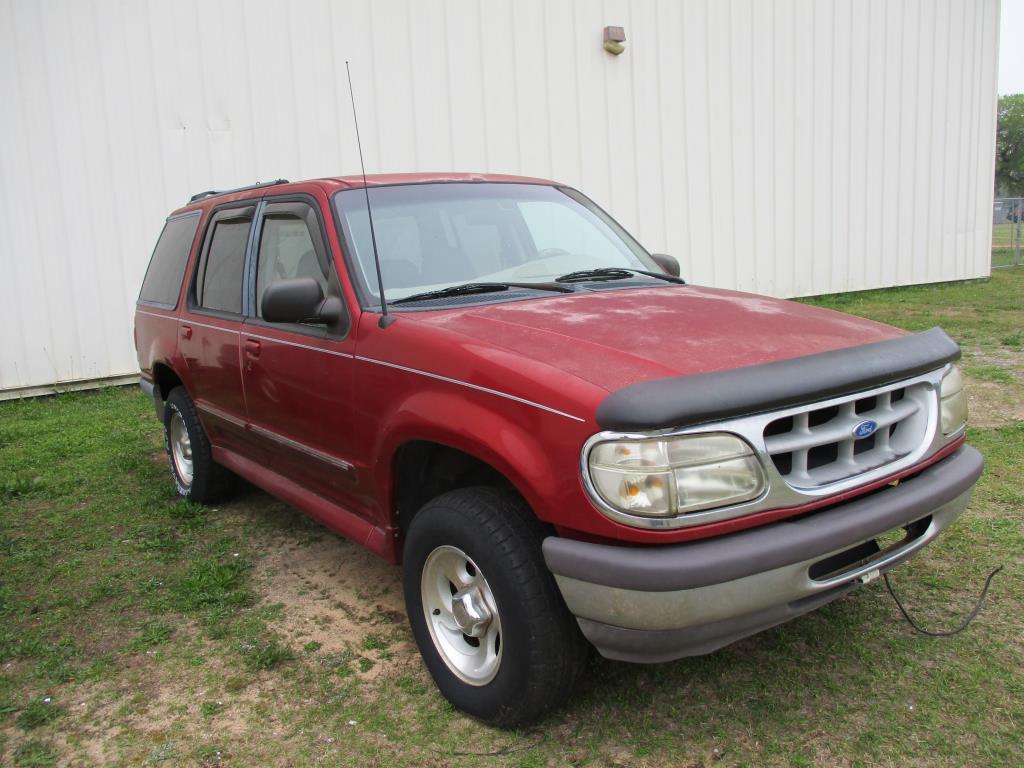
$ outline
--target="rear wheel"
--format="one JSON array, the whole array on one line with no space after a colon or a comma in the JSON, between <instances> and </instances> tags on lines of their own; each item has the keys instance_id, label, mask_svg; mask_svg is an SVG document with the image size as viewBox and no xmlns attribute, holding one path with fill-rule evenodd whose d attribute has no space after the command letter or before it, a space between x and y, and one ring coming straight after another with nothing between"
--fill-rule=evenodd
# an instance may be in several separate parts
<instances>
[{"instance_id":1,"label":"rear wheel","mask_svg":"<svg viewBox=\"0 0 1024 768\"><path fill-rule=\"evenodd\" d=\"M206 504L222 500L228 496L233 489L234 476L227 470L214 462L210 442L200 421L193 402L184 387L178 386L169 393L164 409L165 445L172 476L178 495L193 501Z\"/></svg>"},{"instance_id":2,"label":"rear wheel","mask_svg":"<svg viewBox=\"0 0 1024 768\"><path fill-rule=\"evenodd\" d=\"M449 492L429 502L413 519L405 540L403 578L406 606L416 641L426 664L442 694L458 708L489 723L509 727L535 719L557 705L570 693L590 650L561 597L540 552L545 530L519 496L490 487L474 487Z\"/></svg>"}]
</instances>

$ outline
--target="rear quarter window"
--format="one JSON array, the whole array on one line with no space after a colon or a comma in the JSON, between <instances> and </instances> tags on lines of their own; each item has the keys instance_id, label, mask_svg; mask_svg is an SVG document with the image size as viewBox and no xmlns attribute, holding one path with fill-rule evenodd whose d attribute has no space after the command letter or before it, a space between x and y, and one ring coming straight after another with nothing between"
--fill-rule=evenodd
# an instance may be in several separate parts
<instances>
[{"instance_id":1,"label":"rear quarter window","mask_svg":"<svg viewBox=\"0 0 1024 768\"><path fill-rule=\"evenodd\" d=\"M166 222L150 261L139 296L139 302L166 308L172 308L176 306L186 266L200 218L199 211L170 219Z\"/></svg>"}]
</instances>

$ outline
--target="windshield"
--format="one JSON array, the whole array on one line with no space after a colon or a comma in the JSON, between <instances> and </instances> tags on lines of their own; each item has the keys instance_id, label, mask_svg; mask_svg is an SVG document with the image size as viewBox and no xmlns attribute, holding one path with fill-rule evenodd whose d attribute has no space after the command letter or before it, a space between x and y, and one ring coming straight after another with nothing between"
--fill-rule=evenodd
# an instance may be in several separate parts
<instances>
[{"instance_id":1,"label":"windshield","mask_svg":"<svg viewBox=\"0 0 1024 768\"><path fill-rule=\"evenodd\" d=\"M370 187L369 192L383 281L388 302L417 294L471 282L544 283L574 271L613 267L661 271L644 250L626 232L586 198L573 190L542 185L499 183L448 183ZM364 189L336 193L334 201L355 276L370 306L380 303Z\"/></svg>"}]
</instances>

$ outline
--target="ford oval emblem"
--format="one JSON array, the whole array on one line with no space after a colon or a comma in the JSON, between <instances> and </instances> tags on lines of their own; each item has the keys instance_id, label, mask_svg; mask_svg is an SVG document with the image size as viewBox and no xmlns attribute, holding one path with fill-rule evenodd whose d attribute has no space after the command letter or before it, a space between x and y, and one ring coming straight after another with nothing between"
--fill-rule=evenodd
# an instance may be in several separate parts
<instances>
[{"instance_id":1,"label":"ford oval emblem","mask_svg":"<svg viewBox=\"0 0 1024 768\"><path fill-rule=\"evenodd\" d=\"M853 434L856 439L861 439L866 438L874 434L878 427L877 423L871 420L867 420L858 424L853 430Z\"/></svg>"}]
</instances>

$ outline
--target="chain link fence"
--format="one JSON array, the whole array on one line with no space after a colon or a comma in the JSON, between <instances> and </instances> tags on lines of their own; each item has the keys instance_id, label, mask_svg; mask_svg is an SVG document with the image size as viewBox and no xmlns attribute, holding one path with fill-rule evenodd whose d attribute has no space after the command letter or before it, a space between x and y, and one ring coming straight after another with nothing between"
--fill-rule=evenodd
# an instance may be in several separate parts
<instances>
[{"instance_id":1,"label":"chain link fence","mask_svg":"<svg viewBox=\"0 0 1024 768\"><path fill-rule=\"evenodd\" d=\"M998 268L1024 265L1024 248L1021 243L1024 236L1024 198L997 198L994 202L993 215L992 268Z\"/></svg>"}]
</instances>

